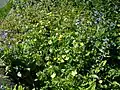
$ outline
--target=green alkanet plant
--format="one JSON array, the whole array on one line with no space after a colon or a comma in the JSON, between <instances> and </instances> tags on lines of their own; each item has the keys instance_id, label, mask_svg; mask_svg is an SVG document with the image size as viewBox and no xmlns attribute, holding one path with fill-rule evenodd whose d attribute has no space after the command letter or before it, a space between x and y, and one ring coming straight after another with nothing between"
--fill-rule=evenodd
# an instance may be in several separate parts
<instances>
[{"instance_id":1,"label":"green alkanet plant","mask_svg":"<svg viewBox=\"0 0 120 90\"><path fill-rule=\"evenodd\" d=\"M107 90L112 89L119 89L120 87L119 79L120 75L119 69L120 59L120 44L119 21L120 17L118 13L119 11L119 1L117 0L83 0L29 0L27 1L18 3L11 13L4 21L1 26L4 29L8 30L7 38L5 38L4 43L2 43L4 50L1 50L0 54L1 58L4 62L7 68L6 71L7 75L12 79L14 83L19 84L26 88L38 90L44 90L48 89L57 90L99 90L103 89Z\"/></svg>"}]
</instances>

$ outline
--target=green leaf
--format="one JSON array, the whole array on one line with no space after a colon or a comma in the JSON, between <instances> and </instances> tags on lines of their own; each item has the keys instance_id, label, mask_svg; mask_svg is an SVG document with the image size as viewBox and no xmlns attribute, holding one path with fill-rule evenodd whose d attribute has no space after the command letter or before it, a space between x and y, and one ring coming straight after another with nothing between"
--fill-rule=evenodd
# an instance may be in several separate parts
<instances>
[{"instance_id":1,"label":"green leaf","mask_svg":"<svg viewBox=\"0 0 120 90\"><path fill-rule=\"evenodd\" d=\"M100 78L96 75L94 74L90 76L93 78L98 79Z\"/></svg>"},{"instance_id":2,"label":"green leaf","mask_svg":"<svg viewBox=\"0 0 120 90\"><path fill-rule=\"evenodd\" d=\"M95 46L98 48L99 47L101 42L100 41L96 41Z\"/></svg>"},{"instance_id":3,"label":"green leaf","mask_svg":"<svg viewBox=\"0 0 120 90\"><path fill-rule=\"evenodd\" d=\"M82 42L81 41L80 46L84 46L84 43Z\"/></svg>"},{"instance_id":4,"label":"green leaf","mask_svg":"<svg viewBox=\"0 0 120 90\"><path fill-rule=\"evenodd\" d=\"M18 90L24 90L22 86L20 84L18 87Z\"/></svg>"},{"instance_id":5,"label":"green leaf","mask_svg":"<svg viewBox=\"0 0 120 90\"><path fill-rule=\"evenodd\" d=\"M85 90L97 90L95 89L96 87L96 82L94 82Z\"/></svg>"}]
</instances>

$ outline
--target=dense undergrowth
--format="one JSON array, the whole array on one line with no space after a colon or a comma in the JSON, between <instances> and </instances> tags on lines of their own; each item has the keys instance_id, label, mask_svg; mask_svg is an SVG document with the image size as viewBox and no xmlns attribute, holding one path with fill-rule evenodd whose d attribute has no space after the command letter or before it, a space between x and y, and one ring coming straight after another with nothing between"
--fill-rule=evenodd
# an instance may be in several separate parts
<instances>
[{"instance_id":1,"label":"dense undergrowth","mask_svg":"<svg viewBox=\"0 0 120 90\"><path fill-rule=\"evenodd\" d=\"M20 85L25 89L33 90L31 89L40 90L112 90L119 90L120 86L120 52L120 27L119 22L120 16L118 12L120 11L119 5L120 5L119 0L58 0L28 0L25 2L21 2L23 1L17 2L16 0L13 10L9 16L5 18L4 22L2 23L1 27L7 31L1 31L1 40L3 40L1 43L1 49L0 54L1 58L6 66L6 73L12 80L15 84Z\"/></svg>"}]
</instances>

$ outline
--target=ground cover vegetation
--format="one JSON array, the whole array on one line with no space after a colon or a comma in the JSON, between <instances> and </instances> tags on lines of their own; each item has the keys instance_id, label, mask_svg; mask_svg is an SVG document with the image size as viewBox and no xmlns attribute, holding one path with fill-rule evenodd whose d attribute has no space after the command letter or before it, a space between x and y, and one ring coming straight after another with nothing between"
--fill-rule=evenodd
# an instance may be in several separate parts
<instances>
[{"instance_id":1,"label":"ground cover vegetation","mask_svg":"<svg viewBox=\"0 0 120 90\"><path fill-rule=\"evenodd\" d=\"M6 31L1 31L1 41L0 56L2 60L6 66L6 75L8 75L12 81L16 84L16 88L18 88L21 90L119 90L120 86L120 41L120 14L119 16L120 8L120 0L16 0L13 5L12 12L5 18L0 27Z\"/></svg>"}]
</instances>

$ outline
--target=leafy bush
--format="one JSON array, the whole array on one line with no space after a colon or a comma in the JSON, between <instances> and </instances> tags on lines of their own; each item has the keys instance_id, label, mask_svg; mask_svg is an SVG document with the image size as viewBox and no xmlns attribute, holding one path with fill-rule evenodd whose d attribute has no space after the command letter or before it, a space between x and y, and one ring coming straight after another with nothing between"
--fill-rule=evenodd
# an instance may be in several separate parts
<instances>
[{"instance_id":1,"label":"leafy bush","mask_svg":"<svg viewBox=\"0 0 120 90\"><path fill-rule=\"evenodd\" d=\"M120 44L119 21L120 17L118 14L120 1L116 0L112 1L112 0L78 0L40 0L42 1L36 0L37 1L28 0L30 1L22 2L18 3L17 7L15 7L12 13L5 20L2 24L1 27L8 30L6 36L7 38L4 37L0 38L4 40L2 48L0 55L6 66L6 73L13 81L13 82L26 88L40 90L52 89L53 90L63 90L61 89L68 90L99 90L103 89L107 90L112 89L120 89L120 79L119 81L120 73L119 67L120 61Z\"/></svg>"}]
</instances>

